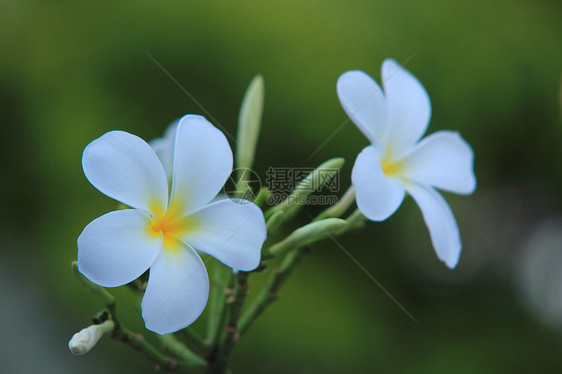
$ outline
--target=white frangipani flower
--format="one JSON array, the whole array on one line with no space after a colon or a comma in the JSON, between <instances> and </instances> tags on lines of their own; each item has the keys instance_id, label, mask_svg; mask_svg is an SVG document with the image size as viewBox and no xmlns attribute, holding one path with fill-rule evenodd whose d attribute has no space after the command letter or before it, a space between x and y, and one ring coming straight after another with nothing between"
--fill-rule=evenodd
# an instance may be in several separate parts
<instances>
[{"instance_id":1,"label":"white frangipani flower","mask_svg":"<svg viewBox=\"0 0 562 374\"><path fill-rule=\"evenodd\" d=\"M267 236L263 212L254 203L225 199L211 202L232 172L233 156L225 135L201 116L187 115L180 120L175 135L173 170L170 193L164 168L151 146L135 135L120 131L111 131L89 144L84 151L82 163L86 178L101 192L133 208L107 213L88 224L78 239L78 269L94 283L107 287L119 286L131 282L150 268L148 284L141 305L143 318L148 329L161 334L174 332L189 325L202 313L208 298L209 282L204 264L194 249L213 256L233 269L247 271L255 269L260 264L262 244Z\"/></svg>"},{"instance_id":2,"label":"white frangipani flower","mask_svg":"<svg viewBox=\"0 0 562 374\"><path fill-rule=\"evenodd\" d=\"M169 124L164 133L164 136L159 138L154 139L149 142L150 145L162 163L169 183L172 177L175 138L179 121L179 119Z\"/></svg>"},{"instance_id":3,"label":"white frangipani flower","mask_svg":"<svg viewBox=\"0 0 562 374\"><path fill-rule=\"evenodd\" d=\"M417 79L392 59L386 59L382 66L382 78L384 93L376 82L363 71L348 71L340 76L337 83L338 96L345 111L371 143L358 155L352 171L352 183L355 189L358 208L369 219L375 221L385 220L396 211L403 201L406 191L412 196L421 210L438 257L450 268L454 268L458 262L461 250L461 243L458 225L448 204L435 188L459 194L471 194L477 185L473 171L473 151L457 132L439 131L420 140L429 125L431 113L431 104L425 89Z\"/></svg>"}]
</instances>

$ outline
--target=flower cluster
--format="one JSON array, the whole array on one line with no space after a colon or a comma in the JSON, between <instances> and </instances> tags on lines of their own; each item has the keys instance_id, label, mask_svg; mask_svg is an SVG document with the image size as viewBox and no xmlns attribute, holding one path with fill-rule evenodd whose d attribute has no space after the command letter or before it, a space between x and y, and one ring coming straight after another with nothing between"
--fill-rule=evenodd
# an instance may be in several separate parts
<instances>
[{"instance_id":1,"label":"flower cluster","mask_svg":"<svg viewBox=\"0 0 562 374\"><path fill-rule=\"evenodd\" d=\"M233 169L233 155L225 135L202 116L188 114L171 125L163 137L147 143L135 135L120 131L110 131L85 147L82 163L86 177L97 190L129 207L105 214L88 224L78 238L78 270L92 282L105 288L128 284L149 270L148 280L141 305L143 318L148 329L161 334L179 331L194 322L205 309L209 292L209 281L202 255L214 257L235 271L252 271L259 266L267 233L263 211L252 202L218 195ZM382 65L382 83L385 91L366 73L356 70L343 73L337 81L337 93L345 111L371 143L357 157L352 170L352 184L359 212L372 221L384 221L398 209L407 193L415 200L421 210L437 255L450 269L458 265L461 249L459 229L451 209L437 189L460 194L471 194L476 187L472 149L456 132L439 131L422 139L430 122L431 106L427 92L416 78L393 60L387 58ZM296 230L293 235L265 250L264 257L299 249L299 240L309 242L326 236L326 227L334 227L333 232L338 232L351 221L335 218L343 214L353 200L353 193L348 192L327 217L333 217ZM258 131L262 105L263 83L260 77L252 85L242 111L250 126L239 133L246 134L246 147L253 150L244 158L246 167L250 167ZM100 327L94 327L73 339L71 349L78 353L87 351L101 336ZM283 219L290 217L303 202L290 202L285 206L280 204L269 211L268 219L276 221L267 228L279 227Z\"/></svg>"}]
</instances>

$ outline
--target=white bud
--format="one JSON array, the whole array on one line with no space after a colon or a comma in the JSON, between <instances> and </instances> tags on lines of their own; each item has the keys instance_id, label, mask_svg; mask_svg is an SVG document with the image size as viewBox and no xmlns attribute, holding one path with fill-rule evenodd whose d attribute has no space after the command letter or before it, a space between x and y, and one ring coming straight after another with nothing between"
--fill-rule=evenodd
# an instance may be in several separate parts
<instances>
[{"instance_id":1,"label":"white bud","mask_svg":"<svg viewBox=\"0 0 562 374\"><path fill-rule=\"evenodd\" d=\"M112 320L108 320L101 324L92 325L84 329L73 335L73 336L69 342L69 348L72 354L79 355L85 354L91 350L96 344L103 335L105 333L112 331L114 327L114 324Z\"/></svg>"}]
</instances>

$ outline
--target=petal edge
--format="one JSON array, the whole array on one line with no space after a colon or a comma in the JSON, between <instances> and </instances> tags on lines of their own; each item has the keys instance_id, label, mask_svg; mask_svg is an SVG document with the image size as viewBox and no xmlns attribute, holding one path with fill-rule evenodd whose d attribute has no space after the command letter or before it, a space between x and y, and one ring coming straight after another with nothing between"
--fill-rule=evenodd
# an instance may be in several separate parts
<instances>
[{"instance_id":1,"label":"petal edge","mask_svg":"<svg viewBox=\"0 0 562 374\"><path fill-rule=\"evenodd\" d=\"M221 190L232 171L233 165L233 155L225 135L202 116L196 115L187 115L181 118L177 128L174 152L174 159L171 198L171 203L180 211L179 215L186 215L201 208L211 201Z\"/></svg>"},{"instance_id":2,"label":"petal edge","mask_svg":"<svg viewBox=\"0 0 562 374\"><path fill-rule=\"evenodd\" d=\"M163 237L148 234L148 227L150 220L149 214L132 208L108 213L96 219L86 226L77 240L78 250L78 267L80 272L93 282L105 287L116 287L130 282L142 275L152 265L162 248Z\"/></svg>"},{"instance_id":3,"label":"petal edge","mask_svg":"<svg viewBox=\"0 0 562 374\"><path fill-rule=\"evenodd\" d=\"M173 333L190 325L201 315L207 303L209 288L209 283L207 274L204 264L199 256L193 249L178 240L177 244L178 248L168 248L163 250L151 267L146 290L141 303L142 313L146 328L159 334Z\"/></svg>"},{"instance_id":4,"label":"petal edge","mask_svg":"<svg viewBox=\"0 0 562 374\"><path fill-rule=\"evenodd\" d=\"M137 136L123 131L110 131L87 145L83 153L82 163L84 172L90 183L102 193L131 207L150 211L155 208L164 211L168 201L168 187L165 172L161 163L149 144Z\"/></svg>"},{"instance_id":5,"label":"petal edge","mask_svg":"<svg viewBox=\"0 0 562 374\"><path fill-rule=\"evenodd\" d=\"M261 209L253 203L245 200L241 202L235 199L222 199L214 202L204 207L191 215L197 224L197 230L189 233L182 239L198 250L207 253L235 270L248 271L254 270L260 264L262 247L267 235L265 220Z\"/></svg>"},{"instance_id":6,"label":"petal edge","mask_svg":"<svg viewBox=\"0 0 562 374\"><path fill-rule=\"evenodd\" d=\"M383 62L381 70L382 82L387 100L388 104L390 127L388 137L388 141L394 154L399 157L418 141L426 131L430 121L431 113L431 103L428 95L424 87L416 77L393 59L387 59Z\"/></svg>"},{"instance_id":7,"label":"petal edge","mask_svg":"<svg viewBox=\"0 0 562 374\"><path fill-rule=\"evenodd\" d=\"M427 184L440 189L459 194L471 194L476 189L476 178L473 171L474 155L473 151L469 144L462 138L458 132L448 131L439 131L424 138L402 161L404 175L409 179L416 181L422 184Z\"/></svg>"},{"instance_id":8,"label":"petal edge","mask_svg":"<svg viewBox=\"0 0 562 374\"><path fill-rule=\"evenodd\" d=\"M368 139L374 144L381 144L385 139L386 134L388 130L388 115L386 99L384 93L374 79L364 72L359 70L352 70L344 73L338 78L337 85L337 91L338 97L343 108L349 117Z\"/></svg>"},{"instance_id":9,"label":"petal edge","mask_svg":"<svg viewBox=\"0 0 562 374\"><path fill-rule=\"evenodd\" d=\"M407 190L416 202L422 213L425 222L430 234L432 243L437 255L450 269L454 269L457 265L460 257L462 247L459 229L451 208L445 200L437 191L430 187L415 183L411 183L407 185Z\"/></svg>"}]
</instances>

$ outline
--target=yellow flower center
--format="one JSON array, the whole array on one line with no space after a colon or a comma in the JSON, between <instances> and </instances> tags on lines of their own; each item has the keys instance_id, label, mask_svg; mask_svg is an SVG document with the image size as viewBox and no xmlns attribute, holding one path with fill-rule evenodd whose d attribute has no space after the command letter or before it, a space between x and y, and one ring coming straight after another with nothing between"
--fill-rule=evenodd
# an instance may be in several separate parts
<instances>
[{"instance_id":1,"label":"yellow flower center","mask_svg":"<svg viewBox=\"0 0 562 374\"><path fill-rule=\"evenodd\" d=\"M386 159L382 161L382 169L385 175L389 177L390 176L395 176L401 173L402 169L402 165L400 161L390 161L390 162Z\"/></svg>"},{"instance_id":2,"label":"yellow flower center","mask_svg":"<svg viewBox=\"0 0 562 374\"><path fill-rule=\"evenodd\" d=\"M194 222L193 218L189 216L185 217L179 217L177 210L170 206L165 213L158 212L158 209L153 209L151 210L155 215L149 224L148 229L149 233L153 235L163 235L163 247L167 250L177 250L179 247L178 238L188 233L194 226Z\"/></svg>"}]
</instances>

